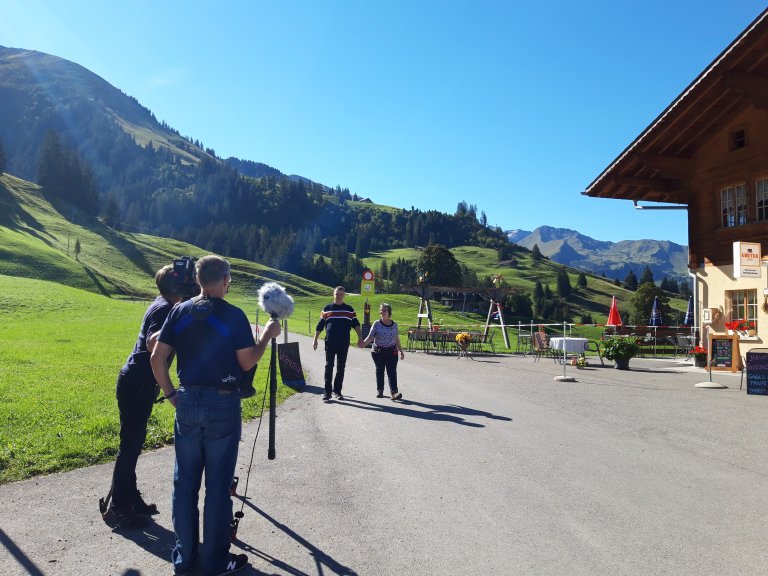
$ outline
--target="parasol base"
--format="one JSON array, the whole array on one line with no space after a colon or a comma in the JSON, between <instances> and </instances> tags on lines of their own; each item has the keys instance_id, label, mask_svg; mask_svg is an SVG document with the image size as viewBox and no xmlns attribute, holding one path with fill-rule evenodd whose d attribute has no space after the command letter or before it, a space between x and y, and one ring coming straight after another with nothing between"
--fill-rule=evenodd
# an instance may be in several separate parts
<instances>
[{"instance_id":1,"label":"parasol base","mask_svg":"<svg viewBox=\"0 0 768 576\"><path fill-rule=\"evenodd\" d=\"M720 383L710 381L706 381L695 384L695 387L704 388L716 389L720 389L729 388L725 385Z\"/></svg>"},{"instance_id":2,"label":"parasol base","mask_svg":"<svg viewBox=\"0 0 768 576\"><path fill-rule=\"evenodd\" d=\"M558 376L554 378L554 381L565 382L576 382L576 378L572 377L564 376Z\"/></svg>"}]
</instances>

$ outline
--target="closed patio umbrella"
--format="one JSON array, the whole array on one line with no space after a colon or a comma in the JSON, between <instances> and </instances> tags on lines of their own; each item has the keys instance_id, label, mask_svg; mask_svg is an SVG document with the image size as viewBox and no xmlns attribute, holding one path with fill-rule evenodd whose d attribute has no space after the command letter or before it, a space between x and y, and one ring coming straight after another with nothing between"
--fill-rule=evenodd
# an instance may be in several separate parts
<instances>
[{"instance_id":1,"label":"closed patio umbrella","mask_svg":"<svg viewBox=\"0 0 768 576\"><path fill-rule=\"evenodd\" d=\"M655 295L654 299L650 319L648 325L656 327L663 325L663 321L658 301L658 297Z\"/></svg>"},{"instance_id":2,"label":"closed patio umbrella","mask_svg":"<svg viewBox=\"0 0 768 576\"><path fill-rule=\"evenodd\" d=\"M617 304L615 296L613 296L606 325L609 326L622 326L622 320L618 310Z\"/></svg>"},{"instance_id":3,"label":"closed patio umbrella","mask_svg":"<svg viewBox=\"0 0 768 576\"><path fill-rule=\"evenodd\" d=\"M692 326L694 322L693 304L693 300L692 295L689 299L687 310L683 321L683 325L688 326Z\"/></svg>"}]
</instances>

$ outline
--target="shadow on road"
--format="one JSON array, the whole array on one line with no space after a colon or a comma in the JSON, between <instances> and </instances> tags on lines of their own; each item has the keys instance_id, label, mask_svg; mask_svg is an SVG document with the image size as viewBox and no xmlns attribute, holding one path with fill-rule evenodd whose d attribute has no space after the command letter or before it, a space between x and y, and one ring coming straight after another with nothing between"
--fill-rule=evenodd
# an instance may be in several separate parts
<instances>
[{"instance_id":1,"label":"shadow on road","mask_svg":"<svg viewBox=\"0 0 768 576\"><path fill-rule=\"evenodd\" d=\"M511 418L493 416L488 413L451 405L432 405L406 400L399 401L390 405L378 404L357 400L351 397L346 397L343 403L361 409L388 413L427 420L451 422L470 427L485 427L479 423L468 421L452 414L467 416L478 415L511 421ZM424 407L427 411L411 409L404 406Z\"/></svg>"},{"instance_id":2,"label":"shadow on road","mask_svg":"<svg viewBox=\"0 0 768 576\"><path fill-rule=\"evenodd\" d=\"M113 533L133 542L138 546L170 564L171 560L171 553L175 545L175 536L173 532L158 524L151 520L149 525L142 529L114 529Z\"/></svg>"},{"instance_id":3,"label":"shadow on road","mask_svg":"<svg viewBox=\"0 0 768 576\"><path fill-rule=\"evenodd\" d=\"M308 541L287 526L281 523L253 504L246 500L245 504L299 544L308 550L315 562L317 574L324 574L328 571L339 576L358 576L354 570L341 564ZM237 541L236 545L245 551L262 559L274 566L290 574L298 576L307 576L305 573L241 541Z\"/></svg>"},{"instance_id":4,"label":"shadow on road","mask_svg":"<svg viewBox=\"0 0 768 576\"><path fill-rule=\"evenodd\" d=\"M385 399L380 403L374 403L358 400L351 396L346 396L342 402L333 398L332 403L346 404L357 408L374 411L390 413L410 417L436 421L445 421L471 427L484 427L483 424L468 421L461 417L477 416L496 420L511 421L512 418L474 409L456 405L447 405L429 404L406 399L388 404ZM301 388L301 392L320 395L325 392L323 387L308 385ZM421 408L422 410L407 408L405 406L417 408Z\"/></svg>"},{"instance_id":5,"label":"shadow on road","mask_svg":"<svg viewBox=\"0 0 768 576\"><path fill-rule=\"evenodd\" d=\"M0 531L0 544L9 551L9 552L26 571L31 576L44 576L44 574L34 563L14 542L1 528Z\"/></svg>"}]
</instances>

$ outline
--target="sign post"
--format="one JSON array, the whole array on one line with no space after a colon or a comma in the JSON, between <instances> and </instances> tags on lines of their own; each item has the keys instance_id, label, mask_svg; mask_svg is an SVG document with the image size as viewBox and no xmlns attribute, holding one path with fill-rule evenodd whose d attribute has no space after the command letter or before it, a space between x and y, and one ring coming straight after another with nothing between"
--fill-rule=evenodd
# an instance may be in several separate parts
<instances>
[{"instance_id":1,"label":"sign post","mask_svg":"<svg viewBox=\"0 0 768 576\"><path fill-rule=\"evenodd\" d=\"M712 371L714 370L735 372L742 369L741 359L739 349L738 336L731 336L719 334L711 334L708 352L708 365L709 381L695 384L695 387L708 388L727 388L725 384L717 383L712 381Z\"/></svg>"}]
</instances>

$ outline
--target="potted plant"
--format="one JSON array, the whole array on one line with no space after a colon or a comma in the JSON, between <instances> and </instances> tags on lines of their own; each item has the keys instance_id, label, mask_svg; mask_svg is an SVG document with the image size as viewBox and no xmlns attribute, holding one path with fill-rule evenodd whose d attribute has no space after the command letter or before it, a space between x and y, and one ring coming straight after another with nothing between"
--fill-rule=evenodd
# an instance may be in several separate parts
<instances>
[{"instance_id":1,"label":"potted plant","mask_svg":"<svg viewBox=\"0 0 768 576\"><path fill-rule=\"evenodd\" d=\"M626 337L616 336L605 340L604 345L604 351L603 356L608 359L614 361L616 369L625 370L629 369L629 360L634 357L639 353L639 347L635 337Z\"/></svg>"},{"instance_id":2,"label":"potted plant","mask_svg":"<svg viewBox=\"0 0 768 576\"><path fill-rule=\"evenodd\" d=\"M706 367L707 359L707 350L701 346L697 346L692 349L691 353L694 358L694 366L703 368Z\"/></svg>"}]
</instances>

